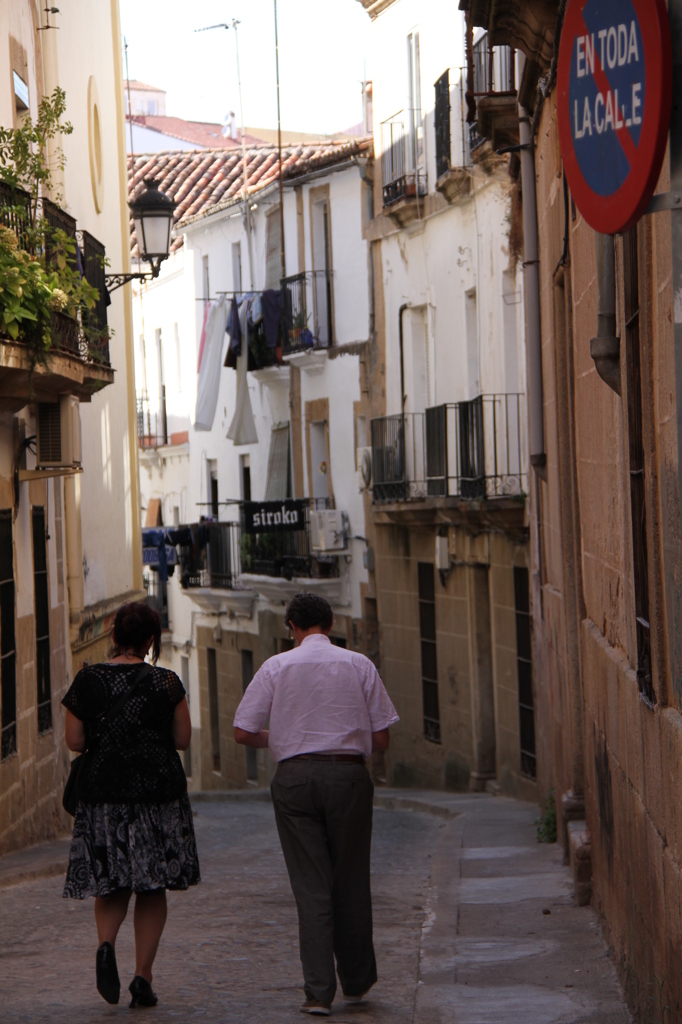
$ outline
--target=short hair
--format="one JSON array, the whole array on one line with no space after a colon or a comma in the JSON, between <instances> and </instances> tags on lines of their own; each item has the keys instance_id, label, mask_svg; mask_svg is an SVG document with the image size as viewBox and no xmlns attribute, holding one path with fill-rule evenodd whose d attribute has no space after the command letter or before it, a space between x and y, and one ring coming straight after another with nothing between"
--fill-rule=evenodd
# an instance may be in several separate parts
<instances>
[{"instance_id":1,"label":"short hair","mask_svg":"<svg viewBox=\"0 0 682 1024\"><path fill-rule=\"evenodd\" d=\"M329 602L318 594L308 592L295 595L288 604L285 615L285 624L288 628L290 623L303 631L319 625L325 631L331 628L333 621L333 612Z\"/></svg>"},{"instance_id":2,"label":"short hair","mask_svg":"<svg viewBox=\"0 0 682 1024\"><path fill-rule=\"evenodd\" d=\"M161 634L162 628L160 614L145 602L128 602L120 607L116 613L113 628L113 639L115 656L129 650L139 651L149 639L153 638L152 660L156 663L161 653Z\"/></svg>"}]
</instances>

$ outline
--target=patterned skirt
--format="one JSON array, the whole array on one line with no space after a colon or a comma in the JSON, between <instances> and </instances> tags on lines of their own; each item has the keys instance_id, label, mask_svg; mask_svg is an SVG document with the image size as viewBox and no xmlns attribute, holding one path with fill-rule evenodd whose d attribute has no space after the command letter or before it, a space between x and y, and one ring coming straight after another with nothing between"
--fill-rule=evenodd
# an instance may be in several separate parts
<instances>
[{"instance_id":1,"label":"patterned skirt","mask_svg":"<svg viewBox=\"0 0 682 1024\"><path fill-rule=\"evenodd\" d=\"M79 804L75 818L68 868L63 896L78 899L94 896L104 897L124 888L137 893L162 889L184 890L201 880L189 797L185 794L173 802L158 804L129 804L125 803Z\"/></svg>"}]
</instances>

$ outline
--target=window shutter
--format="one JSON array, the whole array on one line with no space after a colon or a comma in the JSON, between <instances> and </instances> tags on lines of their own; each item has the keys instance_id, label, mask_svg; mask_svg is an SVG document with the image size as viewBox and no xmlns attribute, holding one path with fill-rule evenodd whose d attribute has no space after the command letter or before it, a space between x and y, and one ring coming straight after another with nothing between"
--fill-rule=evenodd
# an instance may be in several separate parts
<instances>
[{"instance_id":1,"label":"window shutter","mask_svg":"<svg viewBox=\"0 0 682 1024\"><path fill-rule=\"evenodd\" d=\"M281 239L279 206L269 212L267 219L266 277L265 284L265 289L279 289L281 277Z\"/></svg>"},{"instance_id":2,"label":"window shutter","mask_svg":"<svg viewBox=\"0 0 682 1024\"><path fill-rule=\"evenodd\" d=\"M277 425L272 430L267 475L265 501L284 499L291 496L290 475L290 467L289 422Z\"/></svg>"}]
</instances>

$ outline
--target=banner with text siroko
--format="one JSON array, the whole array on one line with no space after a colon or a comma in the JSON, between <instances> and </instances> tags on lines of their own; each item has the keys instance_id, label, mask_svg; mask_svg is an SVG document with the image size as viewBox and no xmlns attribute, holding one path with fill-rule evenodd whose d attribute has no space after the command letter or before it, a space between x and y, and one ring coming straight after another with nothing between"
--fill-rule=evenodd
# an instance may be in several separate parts
<instances>
[{"instance_id":1,"label":"banner with text siroko","mask_svg":"<svg viewBox=\"0 0 682 1024\"><path fill-rule=\"evenodd\" d=\"M277 533L304 530L307 524L306 512L309 501L303 499L286 499L278 501L244 502L243 507L243 531L248 534L271 533Z\"/></svg>"}]
</instances>

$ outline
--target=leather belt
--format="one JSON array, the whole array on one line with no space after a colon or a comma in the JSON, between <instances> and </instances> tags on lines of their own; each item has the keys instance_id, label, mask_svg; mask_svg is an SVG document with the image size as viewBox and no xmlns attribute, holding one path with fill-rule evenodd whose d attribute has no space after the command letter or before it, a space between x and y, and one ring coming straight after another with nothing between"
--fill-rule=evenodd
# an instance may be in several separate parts
<instances>
[{"instance_id":1,"label":"leather belt","mask_svg":"<svg viewBox=\"0 0 682 1024\"><path fill-rule=\"evenodd\" d=\"M338 762L347 762L361 764L365 764L365 759L363 755L359 754L336 754L314 753L307 753L293 756L284 760L285 762L296 761Z\"/></svg>"}]
</instances>

